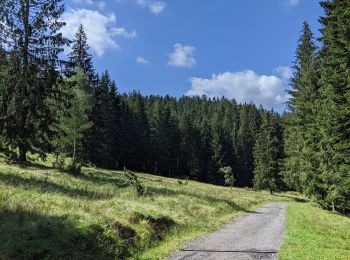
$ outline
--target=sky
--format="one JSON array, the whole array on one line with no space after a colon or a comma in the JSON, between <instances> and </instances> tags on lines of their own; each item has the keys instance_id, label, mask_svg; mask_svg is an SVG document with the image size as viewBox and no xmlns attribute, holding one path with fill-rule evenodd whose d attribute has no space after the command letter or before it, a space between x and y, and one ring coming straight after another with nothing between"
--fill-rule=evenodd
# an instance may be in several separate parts
<instances>
[{"instance_id":1,"label":"sky","mask_svg":"<svg viewBox=\"0 0 350 260\"><path fill-rule=\"evenodd\" d=\"M283 110L288 97L288 82L291 75L295 51L303 22L308 21L317 38L320 28L318 17L324 14L317 0L64 0L67 9L62 19L68 24L62 30L66 37L73 38L77 28L81 23L85 27L95 66L97 72L109 71L112 78L116 81L120 92L140 91L143 95L169 95L177 97L184 95L205 95L209 97L221 97L234 98L240 103L253 102L257 105L261 104L268 109Z\"/></svg>"}]
</instances>

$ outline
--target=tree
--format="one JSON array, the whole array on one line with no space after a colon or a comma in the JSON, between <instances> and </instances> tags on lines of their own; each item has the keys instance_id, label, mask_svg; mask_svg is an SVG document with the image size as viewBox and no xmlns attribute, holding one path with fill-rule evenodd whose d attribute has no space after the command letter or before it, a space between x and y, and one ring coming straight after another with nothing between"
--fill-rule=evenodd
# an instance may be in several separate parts
<instances>
[{"instance_id":1,"label":"tree","mask_svg":"<svg viewBox=\"0 0 350 260\"><path fill-rule=\"evenodd\" d=\"M66 75L69 77L73 75L79 67L88 77L91 85L96 84L96 78L95 71L93 67L92 56L89 52L90 47L87 42L88 39L84 29L83 25L80 25L75 35L73 42L72 50L69 55L69 60L66 66Z\"/></svg>"},{"instance_id":2,"label":"tree","mask_svg":"<svg viewBox=\"0 0 350 260\"><path fill-rule=\"evenodd\" d=\"M223 167L219 169L219 172L224 176L225 184L226 185L230 186L232 188L236 180L235 179L233 171L231 167L229 166L225 166L227 167Z\"/></svg>"},{"instance_id":3,"label":"tree","mask_svg":"<svg viewBox=\"0 0 350 260\"><path fill-rule=\"evenodd\" d=\"M318 110L316 103L318 96L318 76L316 58L317 48L315 44L313 35L307 22L304 22L303 27L296 52L296 57L294 63L294 73L290 83L292 88L289 93L291 97L289 100L288 105L290 111L285 117L286 126L284 135L285 139L285 148L286 158L284 162L284 172L285 180L290 187L297 190L302 191L312 190L311 186L314 178L317 174L317 149L316 145L318 141L318 130L316 120Z\"/></svg>"},{"instance_id":4,"label":"tree","mask_svg":"<svg viewBox=\"0 0 350 260\"><path fill-rule=\"evenodd\" d=\"M88 113L92 107L92 96L89 90L89 79L80 68L74 75L65 82L66 86L66 93L69 98L68 102L68 106L66 110L61 113L59 120L59 124L60 128L64 133L60 139L61 144L66 146L71 147L71 152L69 153L72 157L73 164L80 160L77 157L77 147L81 145L81 141L83 137L86 130L91 128L92 124L89 120Z\"/></svg>"},{"instance_id":5,"label":"tree","mask_svg":"<svg viewBox=\"0 0 350 260\"><path fill-rule=\"evenodd\" d=\"M177 172L177 159L180 152L180 133L176 119L171 113L171 107L167 104L163 104L159 100L155 105L153 113L150 124L151 136L151 142L153 149L154 163L154 171L159 174L164 175L171 177Z\"/></svg>"},{"instance_id":6,"label":"tree","mask_svg":"<svg viewBox=\"0 0 350 260\"><path fill-rule=\"evenodd\" d=\"M2 0L0 10L0 46L5 46L9 57L8 74L6 81L6 89L7 101L5 115L1 120L5 139L13 147L19 150L18 160L25 162L27 151L39 152L43 157L50 146L49 139L53 134L49 127L53 122L53 117L46 101L53 93L54 86L59 76L57 68L60 64L59 54L63 51L62 46L68 42L62 36L60 29L66 24L59 20L64 11L64 7L60 0L53 1L49 0Z\"/></svg>"},{"instance_id":7,"label":"tree","mask_svg":"<svg viewBox=\"0 0 350 260\"><path fill-rule=\"evenodd\" d=\"M240 106L239 125L239 129L237 135L237 155L239 164L237 168L238 168L237 181L240 186L252 186L254 164L253 151L256 136L259 129L260 121L260 113L254 105L250 104L244 104Z\"/></svg>"},{"instance_id":8,"label":"tree","mask_svg":"<svg viewBox=\"0 0 350 260\"><path fill-rule=\"evenodd\" d=\"M319 174L312 191L320 204L324 207L335 210L350 211L350 202L348 199L350 195L349 179L350 175L350 93L349 89L350 83L350 79L349 75L350 69L350 54L348 46L350 26L350 1L332 0L332 1L320 2L325 11L325 16L320 19L322 26L322 39L323 46L320 53L321 59L321 63L320 98L318 102L317 124L320 135L320 139L317 145L318 152L317 155L320 161L318 169Z\"/></svg>"},{"instance_id":9,"label":"tree","mask_svg":"<svg viewBox=\"0 0 350 260\"><path fill-rule=\"evenodd\" d=\"M279 127L277 120L278 116L269 112L267 112L262 114L262 121L261 128L257 136L256 141L254 148L254 188L258 190L264 189L268 189L271 194L276 191L280 188L279 162L283 157L281 149L282 148L281 143Z\"/></svg>"}]
</instances>

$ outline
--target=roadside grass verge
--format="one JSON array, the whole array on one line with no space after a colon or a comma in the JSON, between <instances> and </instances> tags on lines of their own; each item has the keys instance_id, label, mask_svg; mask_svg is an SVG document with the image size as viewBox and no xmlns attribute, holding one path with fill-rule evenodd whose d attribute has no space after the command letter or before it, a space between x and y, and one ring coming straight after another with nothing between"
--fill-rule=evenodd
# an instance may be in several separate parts
<instances>
[{"instance_id":1,"label":"roadside grass verge","mask_svg":"<svg viewBox=\"0 0 350 260\"><path fill-rule=\"evenodd\" d=\"M286 231L283 245L282 246L280 254L280 259L285 260L293 259L316 260L325 259L350 260L350 218L329 212L316 207L313 203L293 203L287 208L286 223Z\"/></svg>"},{"instance_id":2,"label":"roadside grass verge","mask_svg":"<svg viewBox=\"0 0 350 260\"><path fill-rule=\"evenodd\" d=\"M248 211L265 203L277 201L294 201L303 200L296 194L288 193L272 196L266 192L257 192L246 189L227 188L190 181L184 181L139 173L137 175L140 182L147 190L146 196L139 196L133 187L128 184L124 174L118 171L111 171L94 168L83 168L81 175L75 176L50 168L49 165L33 164L23 168L13 164L7 164L4 159L0 159L0 259L152 259L163 259L173 251L180 248L184 242L216 229L237 215Z\"/></svg>"}]
</instances>

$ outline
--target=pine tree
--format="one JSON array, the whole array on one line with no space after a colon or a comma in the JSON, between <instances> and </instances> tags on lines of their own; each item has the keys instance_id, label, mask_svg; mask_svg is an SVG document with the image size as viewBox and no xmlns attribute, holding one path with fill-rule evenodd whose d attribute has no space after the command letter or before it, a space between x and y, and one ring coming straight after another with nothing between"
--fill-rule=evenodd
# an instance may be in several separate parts
<instances>
[{"instance_id":1,"label":"pine tree","mask_svg":"<svg viewBox=\"0 0 350 260\"><path fill-rule=\"evenodd\" d=\"M92 124L89 120L88 113L91 110L93 101L91 91L89 91L89 79L80 68L75 74L75 75L68 79L64 84L65 93L68 98L67 102L64 102L69 105L65 110L61 111L59 119L59 126L63 134L59 140L61 146L68 150L67 154L72 157L73 164L82 159L77 153L78 147L81 147L81 141L86 131L91 128Z\"/></svg>"},{"instance_id":2,"label":"pine tree","mask_svg":"<svg viewBox=\"0 0 350 260\"><path fill-rule=\"evenodd\" d=\"M97 80L96 79L95 71L93 67L92 56L89 52L90 47L87 42L88 39L84 29L83 25L80 25L75 35L75 39L73 41L72 51L69 55L69 60L66 66L66 75L69 77L75 73L78 68L82 69L83 71L88 77L91 85L95 85Z\"/></svg>"},{"instance_id":3,"label":"pine tree","mask_svg":"<svg viewBox=\"0 0 350 260\"><path fill-rule=\"evenodd\" d=\"M254 164L253 151L254 146L255 142L255 138L259 129L260 121L260 116L259 112L254 105L250 104L244 104L240 106L239 127L237 138L237 155L239 163L239 168L237 176L237 181L239 186L252 186Z\"/></svg>"},{"instance_id":4,"label":"pine tree","mask_svg":"<svg viewBox=\"0 0 350 260\"><path fill-rule=\"evenodd\" d=\"M350 80L349 74L350 72L350 54L348 46L350 39L349 33L350 29L350 1L332 0L333 1L320 2L325 11L325 16L320 19L323 26L322 31L322 39L323 47L321 51L321 80L319 110L317 120L320 136L320 140L317 147L319 151L318 155L320 162L318 170L319 174L318 184L313 192L320 204L326 207L346 211L350 210L350 188L349 184L350 174Z\"/></svg>"},{"instance_id":5,"label":"pine tree","mask_svg":"<svg viewBox=\"0 0 350 260\"><path fill-rule=\"evenodd\" d=\"M281 184L280 169L279 163L283 156L281 141L281 131L277 120L278 116L270 112L262 113L262 122L260 130L257 136L256 141L254 148L254 188L258 190L264 189L268 189L271 194L281 188Z\"/></svg>"},{"instance_id":6,"label":"pine tree","mask_svg":"<svg viewBox=\"0 0 350 260\"><path fill-rule=\"evenodd\" d=\"M112 142L113 140L110 135L112 126L111 121L111 112L112 106L111 101L110 90L112 86L112 82L108 70L102 74L97 86L94 90L94 102L91 115L93 126L89 134L91 140L89 150L89 157L92 162L97 165L103 167L113 167L115 162L111 154Z\"/></svg>"},{"instance_id":7,"label":"pine tree","mask_svg":"<svg viewBox=\"0 0 350 260\"><path fill-rule=\"evenodd\" d=\"M180 134L178 126L175 117L171 114L171 110L168 104L162 104L161 102L157 102L155 105L150 126L151 134L151 139L153 148L154 162L155 163L154 168L155 173L171 177L177 173L177 160L180 149Z\"/></svg>"},{"instance_id":8,"label":"pine tree","mask_svg":"<svg viewBox=\"0 0 350 260\"><path fill-rule=\"evenodd\" d=\"M49 128L54 119L46 101L53 93L53 88L59 75L57 68L60 64L59 55L63 50L62 46L68 42L62 37L60 30L65 23L59 20L64 11L64 7L60 0L44 0L40 1L32 0L2 0L0 11L0 21L1 29L0 46L5 46L9 57L8 74L6 81L7 100L5 117L1 118L5 139L13 148L19 148L19 161L26 161L26 155L27 151L39 152L43 157L45 151L50 148L49 140L53 133Z\"/></svg>"},{"instance_id":9,"label":"pine tree","mask_svg":"<svg viewBox=\"0 0 350 260\"><path fill-rule=\"evenodd\" d=\"M286 126L285 131L285 151L287 156L284 163L284 172L285 180L290 187L300 191L312 190L311 186L317 173L317 147L318 133L315 119L318 109L316 103L318 96L318 74L316 68L316 54L317 48L315 44L313 35L308 24L304 22L302 31L298 47L296 51L296 58L294 62L294 74L291 80L291 85L292 89L289 93L291 97L288 104L290 110L289 114L285 117Z\"/></svg>"}]
</instances>

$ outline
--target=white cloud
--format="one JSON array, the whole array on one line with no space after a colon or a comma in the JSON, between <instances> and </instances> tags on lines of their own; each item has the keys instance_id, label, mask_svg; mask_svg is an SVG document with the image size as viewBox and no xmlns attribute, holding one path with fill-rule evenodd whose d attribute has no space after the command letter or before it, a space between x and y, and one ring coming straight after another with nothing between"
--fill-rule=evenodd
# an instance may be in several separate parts
<instances>
[{"instance_id":1,"label":"white cloud","mask_svg":"<svg viewBox=\"0 0 350 260\"><path fill-rule=\"evenodd\" d=\"M146 59L143 57L139 56L136 58L136 62L140 64L150 64L150 62Z\"/></svg>"},{"instance_id":2,"label":"white cloud","mask_svg":"<svg viewBox=\"0 0 350 260\"><path fill-rule=\"evenodd\" d=\"M293 72L291 68L287 66L279 66L273 71L278 75L279 75L281 79L285 82L288 82L293 75Z\"/></svg>"},{"instance_id":3,"label":"white cloud","mask_svg":"<svg viewBox=\"0 0 350 260\"><path fill-rule=\"evenodd\" d=\"M104 10L106 6L106 3L102 1L101 1L97 3L99 9Z\"/></svg>"},{"instance_id":4,"label":"white cloud","mask_svg":"<svg viewBox=\"0 0 350 260\"><path fill-rule=\"evenodd\" d=\"M165 2L164 2L158 1L160 2L152 2L149 4L149 8L152 13L157 15L158 14L162 13L164 10L166 5Z\"/></svg>"},{"instance_id":5,"label":"white cloud","mask_svg":"<svg viewBox=\"0 0 350 260\"><path fill-rule=\"evenodd\" d=\"M117 36L121 36L125 38L133 38L137 37L137 35L136 31L129 32L125 30L127 29L120 27L122 28L113 28L112 30L112 34Z\"/></svg>"},{"instance_id":6,"label":"white cloud","mask_svg":"<svg viewBox=\"0 0 350 260\"><path fill-rule=\"evenodd\" d=\"M83 4L92 5L94 3L93 0L73 0L73 2L79 4Z\"/></svg>"},{"instance_id":7,"label":"white cloud","mask_svg":"<svg viewBox=\"0 0 350 260\"><path fill-rule=\"evenodd\" d=\"M66 26L62 28L62 32L64 36L73 39L78 28L80 24L82 24L88 37L88 43L93 51L99 56L103 56L106 50L118 48L118 45L113 37L120 36L129 38L133 38L133 36L136 36L136 32L129 33L123 28L118 28L116 25L116 16L112 13L108 15L104 15L97 11L90 10L84 9L72 9L64 13L62 20L66 22Z\"/></svg>"},{"instance_id":8,"label":"white cloud","mask_svg":"<svg viewBox=\"0 0 350 260\"><path fill-rule=\"evenodd\" d=\"M286 5L293 6L297 6L300 2L300 0L284 0Z\"/></svg>"},{"instance_id":9,"label":"white cloud","mask_svg":"<svg viewBox=\"0 0 350 260\"><path fill-rule=\"evenodd\" d=\"M152 13L157 15L163 12L166 6L166 3L162 1L143 0L142 0L136 0L137 3L142 7L147 7Z\"/></svg>"},{"instance_id":10,"label":"white cloud","mask_svg":"<svg viewBox=\"0 0 350 260\"><path fill-rule=\"evenodd\" d=\"M279 109L283 108L285 103L289 97L285 90L286 86L283 79L273 75L268 76L266 75L259 75L250 69L246 71L236 72L227 72L220 74L214 74L210 79L202 78L198 78L194 77L190 79L191 84L191 88L187 93L187 95L194 96L199 95L197 96L205 95L209 97L220 97L224 96L229 99L234 98L240 103L245 103L253 102L257 105L262 105L266 108L271 109L269 108Z\"/></svg>"},{"instance_id":11,"label":"white cloud","mask_svg":"<svg viewBox=\"0 0 350 260\"><path fill-rule=\"evenodd\" d=\"M73 0L74 3L79 4L88 5L90 6L94 5L100 9L100 10L104 10L107 4L105 3L107 2L101 1L85 0Z\"/></svg>"},{"instance_id":12,"label":"white cloud","mask_svg":"<svg viewBox=\"0 0 350 260\"><path fill-rule=\"evenodd\" d=\"M189 68L193 67L196 63L196 61L193 56L195 49L193 46L185 46L181 44L177 43L174 46L174 52L169 55L169 57L168 64L175 67L184 68Z\"/></svg>"}]
</instances>

